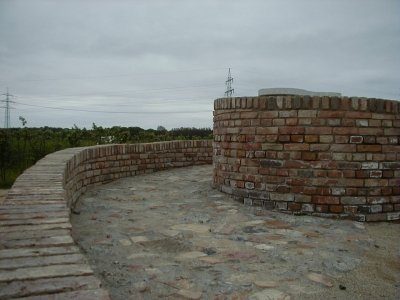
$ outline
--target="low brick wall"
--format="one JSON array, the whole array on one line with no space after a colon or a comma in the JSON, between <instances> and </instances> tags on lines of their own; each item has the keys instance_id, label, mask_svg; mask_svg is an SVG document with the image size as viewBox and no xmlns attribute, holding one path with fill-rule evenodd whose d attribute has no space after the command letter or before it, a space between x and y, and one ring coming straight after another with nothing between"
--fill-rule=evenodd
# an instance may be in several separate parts
<instances>
[{"instance_id":1,"label":"low brick wall","mask_svg":"<svg viewBox=\"0 0 400 300\"><path fill-rule=\"evenodd\" d=\"M147 144L94 146L96 147L66 149L49 155L24 172L17 180L9 192L4 202L0 204L0 299L10 299L18 297L29 297L25 299L110 299L107 291L101 288L101 283L94 275L92 270L71 237L70 211L78 198L89 186L103 183L120 178L172 168L203 164L212 164L212 141L173 141Z\"/></svg>"},{"instance_id":2,"label":"low brick wall","mask_svg":"<svg viewBox=\"0 0 400 300\"><path fill-rule=\"evenodd\" d=\"M232 195L247 204L296 213L354 219L360 221L400 220L400 102L376 99L337 97L280 96L261 96L242 98L226 98L214 100L214 184L222 191Z\"/></svg>"},{"instance_id":3,"label":"low brick wall","mask_svg":"<svg viewBox=\"0 0 400 300\"><path fill-rule=\"evenodd\" d=\"M179 141L152 143L143 144L109 145L86 148L75 155L72 159L67 162L64 175L65 185L69 207L74 206L75 202L88 186L108 182L119 178L131 176L179 167L212 163L212 141Z\"/></svg>"}]
</instances>

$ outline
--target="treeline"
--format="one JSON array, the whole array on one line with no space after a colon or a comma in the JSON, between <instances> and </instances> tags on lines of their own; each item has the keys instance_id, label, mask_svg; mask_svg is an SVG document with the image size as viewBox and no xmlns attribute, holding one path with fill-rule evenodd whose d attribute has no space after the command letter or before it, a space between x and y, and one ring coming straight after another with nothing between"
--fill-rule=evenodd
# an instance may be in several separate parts
<instances>
[{"instance_id":1,"label":"treeline","mask_svg":"<svg viewBox=\"0 0 400 300\"><path fill-rule=\"evenodd\" d=\"M143 129L139 127L120 127L104 128L93 123L92 129L81 129L76 126L70 129L45 127L41 128L22 128L0 129L0 188L9 188L15 180L23 171L48 154L65 148L87 146L102 144L125 143L137 143L178 140L212 139L212 130L209 128L176 128L171 130L167 130L160 125L157 130L151 129Z\"/></svg>"}]
</instances>

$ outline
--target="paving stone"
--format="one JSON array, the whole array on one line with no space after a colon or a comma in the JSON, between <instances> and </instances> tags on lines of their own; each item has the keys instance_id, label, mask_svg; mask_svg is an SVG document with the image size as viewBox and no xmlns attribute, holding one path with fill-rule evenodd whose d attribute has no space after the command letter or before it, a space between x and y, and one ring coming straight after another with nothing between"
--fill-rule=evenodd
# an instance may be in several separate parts
<instances>
[{"instance_id":1,"label":"paving stone","mask_svg":"<svg viewBox=\"0 0 400 300\"><path fill-rule=\"evenodd\" d=\"M176 259L181 260L188 260L197 258L206 256L208 255L204 253L199 251L192 251L190 252L186 252L182 253L177 256L176 255Z\"/></svg>"},{"instance_id":2,"label":"paving stone","mask_svg":"<svg viewBox=\"0 0 400 300\"><path fill-rule=\"evenodd\" d=\"M81 264L86 262L85 258L82 254L76 253L74 254L54 255L50 256L46 256L28 257L8 259L2 260L0 258L0 269L15 269L20 268L42 266L60 264Z\"/></svg>"},{"instance_id":3,"label":"paving stone","mask_svg":"<svg viewBox=\"0 0 400 300\"><path fill-rule=\"evenodd\" d=\"M41 224L60 223L65 223L69 222L69 218L44 218L42 219L24 219L14 220L0 221L0 226L8 226L13 225L11 226L18 225L32 225Z\"/></svg>"},{"instance_id":4,"label":"paving stone","mask_svg":"<svg viewBox=\"0 0 400 300\"><path fill-rule=\"evenodd\" d=\"M11 203L14 205L1 205L0 208L0 213L11 214L18 214L35 213L54 212L58 212L69 211L67 208L65 203L59 204L34 205L26 206L22 205L18 205L15 203Z\"/></svg>"},{"instance_id":5,"label":"paving stone","mask_svg":"<svg viewBox=\"0 0 400 300\"><path fill-rule=\"evenodd\" d=\"M265 290L251 294L248 299L251 300L290 300L291 297L281 291L274 289L265 289Z\"/></svg>"},{"instance_id":6,"label":"paving stone","mask_svg":"<svg viewBox=\"0 0 400 300\"><path fill-rule=\"evenodd\" d=\"M199 260L206 263L210 264L214 264L223 263L227 260L221 257L211 256L203 256L205 257L200 257Z\"/></svg>"},{"instance_id":7,"label":"paving stone","mask_svg":"<svg viewBox=\"0 0 400 300\"><path fill-rule=\"evenodd\" d=\"M0 240L5 241L18 240L31 239L45 237L62 236L66 235L70 235L71 231L68 229L56 229L54 230L50 230L30 231L18 232L0 233Z\"/></svg>"},{"instance_id":8,"label":"paving stone","mask_svg":"<svg viewBox=\"0 0 400 300\"><path fill-rule=\"evenodd\" d=\"M327 287L331 287L333 286L333 282L330 278L325 275L316 273L309 273L308 275L307 273L307 278L311 280L312 281L319 283Z\"/></svg>"},{"instance_id":9,"label":"paving stone","mask_svg":"<svg viewBox=\"0 0 400 300\"><path fill-rule=\"evenodd\" d=\"M128 239L120 239L119 242L122 246L129 246L133 243Z\"/></svg>"},{"instance_id":10,"label":"paving stone","mask_svg":"<svg viewBox=\"0 0 400 300\"><path fill-rule=\"evenodd\" d=\"M274 249L275 247L270 245L264 244L260 244L253 246L257 249L264 251L269 251Z\"/></svg>"},{"instance_id":11,"label":"paving stone","mask_svg":"<svg viewBox=\"0 0 400 300\"><path fill-rule=\"evenodd\" d=\"M41 278L60 277L64 276L79 275L90 275L94 273L87 264L71 264L69 265L55 265L36 267L23 268L7 271L9 270L0 272L0 282L10 282L16 280L23 280Z\"/></svg>"},{"instance_id":12,"label":"paving stone","mask_svg":"<svg viewBox=\"0 0 400 300\"><path fill-rule=\"evenodd\" d=\"M42 224L28 225L24 225L4 226L0 227L0 233L5 232L11 232L32 231L39 230L60 229L71 229L72 227L70 223L69 222L61 223Z\"/></svg>"},{"instance_id":13,"label":"paving stone","mask_svg":"<svg viewBox=\"0 0 400 300\"><path fill-rule=\"evenodd\" d=\"M54 219L62 218L70 220L69 219L69 214L66 210L64 211L53 212L43 213L23 213L25 214L17 213L9 213L5 214L0 212L0 222L7 221L28 220L33 220Z\"/></svg>"},{"instance_id":14,"label":"paving stone","mask_svg":"<svg viewBox=\"0 0 400 300\"><path fill-rule=\"evenodd\" d=\"M102 283L94 276L71 276L69 277L62 277L52 278L10 282L6 283L0 283L0 299L4 299L20 297L25 297L31 295L40 295L49 294L88 289L86 290L99 289Z\"/></svg>"},{"instance_id":15,"label":"paving stone","mask_svg":"<svg viewBox=\"0 0 400 300\"><path fill-rule=\"evenodd\" d=\"M72 245L75 243L70 235L62 235L64 236L59 236L45 237L33 239L29 239L13 240L5 241L4 240L3 245L8 248L14 247L12 248L23 247L46 247L62 245Z\"/></svg>"},{"instance_id":16,"label":"paving stone","mask_svg":"<svg viewBox=\"0 0 400 300\"><path fill-rule=\"evenodd\" d=\"M268 280L261 281L263 280L256 280L258 281L254 281L254 283L257 287L262 288L273 288L278 286L277 282Z\"/></svg>"},{"instance_id":17,"label":"paving stone","mask_svg":"<svg viewBox=\"0 0 400 300\"><path fill-rule=\"evenodd\" d=\"M0 250L0 259L10 258L25 257L29 257L49 255L66 254L71 253L79 253L80 251L78 247L74 246L69 246L50 247L42 248L22 248L8 249Z\"/></svg>"},{"instance_id":18,"label":"paving stone","mask_svg":"<svg viewBox=\"0 0 400 300\"><path fill-rule=\"evenodd\" d=\"M159 255L154 253L144 252L140 252L138 253L134 253L128 256L127 255L127 259L136 259L151 258L155 258L159 257Z\"/></svg>"},{"instance_id":19,"label":"paving stone","mask_svg":"<svg viewBox=\"0 0 400 300\"><path fill-rule=\"evenodd\" d=\"M132 236L129 238L133 241L132 242L136 243L147 242L149 241L149 238L145 236Z\"/></svg>"},{"instance_id":20,"label":"paving stone","mask_svg":"<svg viewBox=\"0 0 400 300\"><path fill-rule=\"evenodd\" d=\"M107 291L103 289L90 289L92 290L87 290L77 291L62 293L50 294L46 295L32 296L20 298L16 298L16 300L77 300L75 299L84 300L111 300L111 299Z\"/></svg>"},{"instance_id":21,"label":"paving stone","mask_svg":"<svg viewBox=\"0 0 400 300\"><path fill-rule=\"evenodd\" d=\"M206 225L196 224L176 224L178 225L174 225L170 228L173 230L187 231L191 231L200 234L206 234L210 232L210 226Z\"/></svg>"},{"instance_id":22,"label":"paving stone","mask_svg":"<svg viewBox=\"0 0 400 300\"><path fill-rule=\"evenodd\" d=\"M187 299L196 300L201 299L202 295L202 292L189 290L183 289L182 289L178 291L176 295L182 298Z\"/></svg>"}]
</instances>

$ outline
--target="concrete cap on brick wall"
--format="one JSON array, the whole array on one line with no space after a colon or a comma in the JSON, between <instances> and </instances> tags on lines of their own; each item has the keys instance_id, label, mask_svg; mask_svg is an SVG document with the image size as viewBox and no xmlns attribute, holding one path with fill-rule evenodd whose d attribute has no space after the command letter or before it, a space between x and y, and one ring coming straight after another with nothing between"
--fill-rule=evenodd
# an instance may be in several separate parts
<instances>
[{"instance_id":1,"label":"concrete cap on brick wall","mask_svg":"<svg viewBox=\"0 0 400 300\"><path fill-rule=\"evenodd\" d=\"M292 88L264 88L266 89L261 89L258 91L258 95L260 96L285 95L292 95L311 96L321 96L340 97L342 93L328 92L314 92L302 89Z\"/></svg>"}]
</instances>

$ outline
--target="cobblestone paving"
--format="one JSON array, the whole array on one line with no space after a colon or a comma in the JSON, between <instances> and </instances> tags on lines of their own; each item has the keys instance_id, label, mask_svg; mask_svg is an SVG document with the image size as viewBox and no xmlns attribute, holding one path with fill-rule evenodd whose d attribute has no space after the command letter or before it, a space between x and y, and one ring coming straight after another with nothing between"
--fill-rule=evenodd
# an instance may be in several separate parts
<instances>
[{"instance_id":1,"label":"cobblestone paving","mask_svg":"<svg viewBox=\"0 0 400 300\"><path fill-rule=\"evenodd\" d=\"M88 191L82 198L72 217L73 237L85 253L95 272L114 299L318 299L371 299L379 298L396 299L400 287L399 245L393 249L382 249L368 232L366 227L371 225L349 221L340 221L304 216L294 216L246 206L211 188L212 166L200 166L161 172L119 180ZM387 261L382 260L387 277L380 279L373 274L365 274L355 282L350 275L356 273L364 263L365 255L385 250L388 254ZM384 224L394 232L399 229L399 224ZM378 288L371 287L370 282L378 284ZM379 269L379 262L373 263L375 267Z\"/></svg>"}]
</instances>

